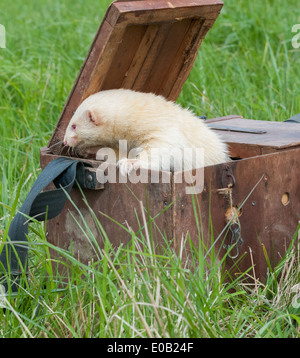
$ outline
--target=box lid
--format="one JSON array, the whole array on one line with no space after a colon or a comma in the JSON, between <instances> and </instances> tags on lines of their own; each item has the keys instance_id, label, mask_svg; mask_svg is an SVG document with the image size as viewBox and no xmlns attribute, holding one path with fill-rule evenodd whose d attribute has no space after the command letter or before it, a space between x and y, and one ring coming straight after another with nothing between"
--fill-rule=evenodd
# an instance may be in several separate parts
<instances>
[{"instance_id":1,"label":"box lid","mask_svg":"<svg viewBox=\"0 0 300 358\"><path fill-rule=\"evenodd\" d=\"M246 119L240 116L228 116L208 120L206 121L210 127L217 131L220 136L228 145L231 156L235 158L244 158L276 152L280 150L285 150L292 149L296 147L300 147L300 123L269 121Z\"/></svg>"},{"instance_id":2,"label":"box lid","mask_svg":"<svg viewBox=\"0 0 300 358\"><path fill-rule=\"evenodd\" d=\"M121 88L126 88L144 92L151 92L162 95L166 98L173 101L177 99L186 80L192 68L202 41L208 31L213 25L224 3L220 0L138 0L130 1L122 0L113 2L108 9L96 35L91 47L67 101L48 145L54 154L60 151L59 145L52 146L63 139L64 133L73 114L82 101L92 94L103 90Z\"/></svg>"}]
</instances>

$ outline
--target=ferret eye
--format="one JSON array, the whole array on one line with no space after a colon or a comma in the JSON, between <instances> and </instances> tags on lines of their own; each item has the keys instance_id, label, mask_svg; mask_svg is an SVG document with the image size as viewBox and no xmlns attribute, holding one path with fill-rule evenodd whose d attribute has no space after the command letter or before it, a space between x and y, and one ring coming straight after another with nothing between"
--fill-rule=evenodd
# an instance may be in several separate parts
<instances>
[{"instance_id":1,"label":"ferret eye","mask_svg":"<svg viewBox=\"0 0 300 358\"><path fill-rule=\"evenodd\" d=\"M76 129L76 125L74 124L71 126L72 130L75 130Z\"/></svg>"}]
</instances>

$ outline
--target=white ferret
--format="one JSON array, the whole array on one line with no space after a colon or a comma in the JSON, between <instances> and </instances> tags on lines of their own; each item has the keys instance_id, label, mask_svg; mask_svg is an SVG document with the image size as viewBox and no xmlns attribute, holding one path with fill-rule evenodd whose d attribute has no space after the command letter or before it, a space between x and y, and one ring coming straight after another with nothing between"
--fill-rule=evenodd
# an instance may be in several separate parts
<instances>
[{"instance_id":1,"label":"white ferret","mask_svg":"<svg viewBox=\"0 0 300 358\"><path fill-rule=\"evenodd\" d=\"M126 140L128 150L137 148L136 157L132 159L124 158L120 159L118 163L121 171L124 175L128 173L134 168L141 167L159 170L176 171L178 167L187 170L222 163L229 161L226 146L214 131L207 126L202 119L198 118L190 111L160 96L149 93L143 93L125 89L105 90L90 96L80 104L73 116L67 128L64 139L64 145L78 148L79 150L97 146L112 148L117 152L119 148L119 140ZM203 156L196 156L196 148L203 149ZM177 154L173 155L170 163L170 153L174 153L175 148ZM190 148L189 152L184 150Z\"/></svg>"}]
</instances>

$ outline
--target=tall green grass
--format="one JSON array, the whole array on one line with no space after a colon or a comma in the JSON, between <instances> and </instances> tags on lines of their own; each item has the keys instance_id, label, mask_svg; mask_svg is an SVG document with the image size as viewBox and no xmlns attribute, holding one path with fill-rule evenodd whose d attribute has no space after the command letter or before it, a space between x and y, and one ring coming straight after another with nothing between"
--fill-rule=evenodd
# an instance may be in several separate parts
<instances>
[{"instance_id":1,"label":"tall green grass","mask_svg":"<svg viewBox=\"0 0 300 358\"><path fill-rule=\"evenodd\" d=\"M29 277L24 277L19 292L5 296L5 310L0 310L0 337L252 337L299 337L299 310L295 309L296 286L299 282L299 249L296 243L269 276L266 284L256 281L254 286L246 286L243 279L254 272L249 271L232 283L225 281L221 263L216 260L217 252L210 251L210 261L205 258L207 247L194 248L188 235L184 241L192 256L187 264L179 252L174 252L168 238L164 238L166 244L159 255L153 253L151 232L131 233L132 239L128 245L113 249L99 221L95 217L95 224L103 238L103 249L99 248L83 217L82 229L98 256L90 265L82 264L68 252L51 246L46 239L45 224L32 224L29 237L30 254ZM39 173L39 149L47 144L110 0L84 2L77 0L13 1L1 0L0 24L6 27L6 49L0 49L0 152L0 237L6 236L9 223L26 196ZM205 39L194 67L178 101L198 113L210 117L240 113L246 118L281 121L300 112L300 52L291 46L293 24L300 23L297 0L249 1L225 0L225 5L214 26ZM69 276L66 280L52 267L49 248L57 251L69 265ZM194 214L201 220L196 209Z\"/></svg>"},{"instance_id":2,"label":"tall green grass","mask_svg":"<svg viewBox=\"0 0 300 358\"><path fill-rule=\"evenodd\" d=\"M295 293L294 288L299 282L299 248L296 236L285 256L271 272L266 283L262 283L256 280L249 286L246 281L252 274L252 269L231 281L227 279L223 269L225 256L219 261L216 250L205 246L199 232L199 245L197 249L189 236L183 237L180 249L176 253L167 237L163 237L165 244L159 253L154 250L155 244L151 233L155 231L155 220L149 216L146 209L141 205L143 219L137 232L125 227L124 231L132 235L128 244L117 247L112 246L102 226L86 200L85 205L93 216L95 225L101 234L102 242L90 231L84 217L77 224L87 236L87 249L92 246L95 257L87 265L81 262L70 252L54 246L47 242L45 230L40 224L33 225L31 235L35 239L29 240L30 254L29 275L21 278L19 291L2 296L1 302L6 311L0 310L1 336L6 337L153 337L157 338L232 337L248 338L257 337L299 337L300 318L299 309L295 304ZM60 258L50 260L49 249L54 250ZM195 205L195 217L200 217ZM58 264L66 269L58 271ZM189 260L185 259L188 250ZM209 260L205 257L209 251Z\"/></svg>"}]
</instances>

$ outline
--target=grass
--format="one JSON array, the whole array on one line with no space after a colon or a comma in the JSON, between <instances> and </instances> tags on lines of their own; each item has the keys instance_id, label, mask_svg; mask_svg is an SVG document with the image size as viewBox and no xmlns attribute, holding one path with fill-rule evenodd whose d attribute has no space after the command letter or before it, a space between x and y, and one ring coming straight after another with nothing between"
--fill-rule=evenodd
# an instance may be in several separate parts
<instances>
[{"instance_id":1,"label":"grass","mask_svg":"<svg viewBox=\"0 0 300 358\"><path fill-rule=\"evenodd\" d=\"M188 235L182 242L181 254L175 253L170 242L164 236L165 244L162 252L155 254L153 250L153 238L149 233L154 231L156 225L153 221L151 230L144 229L150 224L145 218L141 223L139 233L132 232L128 229L123 228L133 236L130 242L117 248L113 248L100 223L86 201L86 207L93 214L95 224L103 238L103 249L99 246L93 233L87 229L87 224L84 219L80 229L86 232L88 245L92 245L99 258L86 266L69 252L53 246L46 241L45 229L39 224L35 233L35 240L30 242L30 274L21 281L19 292L1 300L6 312L0 312L1 334L5 337L114 337L187 338L204 337L208 338L251 337L298 337L300 322L299 311L293 304L295 296L293 289L299 281L299 271L297 267L299 260L299 249L295 235L293 243L283 259L271 273L265 285L256 280L253 288L245 284L246 272L232 282L226 281L223 269L224 258L219 262L215 251L211 250L206 260L207 248L200 242L200 249L195 249ZM61 264L69 268L67 276L63 276L54 270L47 260L50 247L64 258ZM186 248L190 251L189 261L184 260Z\"/></svg>"},{"instance_id":2,"label":"grass","mask_svg":"<svg viewBox=\"0 0 300 358\"><path fill-rule=\"evenodd\" d=\"M299 282L299 253L295 245L274 271L270 271L266 284L258 282L251 288L243 284L246 273L233 283L225 283L221 264L212 265L204 259L205 248L198 250L191 247L192 257L187 267L180 255L173 251L167 240L163 252L158 256L151 251L151 235L144 231L137 235L133 232L131 242L125 247L113 249L102 230L101 222L96 219L96 225L104 237L104 252L98 247L99 260L88 266L80 263L68 253L55 247L68 261L72 268L67 283L58 285L62 277L49 264L50 244L46 242L45 227L41 224L32 225L30 236L30 274L17 294L12 294L5 302L6 310L0 310L0 337L238 337L299 337L299 312L292 306L296 296L294 288ZM26 2L2 0L0 23L6 27L6 49L0 49L0 131L1 137L0 182L0 235L4 236L10 220L25 198L39 173L39 149L47 144L104 13L110 1L44 1L30 0ZM246 118L281 121L300 112L300 63L299 50L292 48L292 26L300 21L297 1L271 0L246 2L227 0L216 23L203 42L197 61L178 101L183 105L192 108L196 113L210 117L239 113ZM191 246L187 236L187 247ZM88 235L93 235L84 227Z\"/></svg>"}]
</instances>

